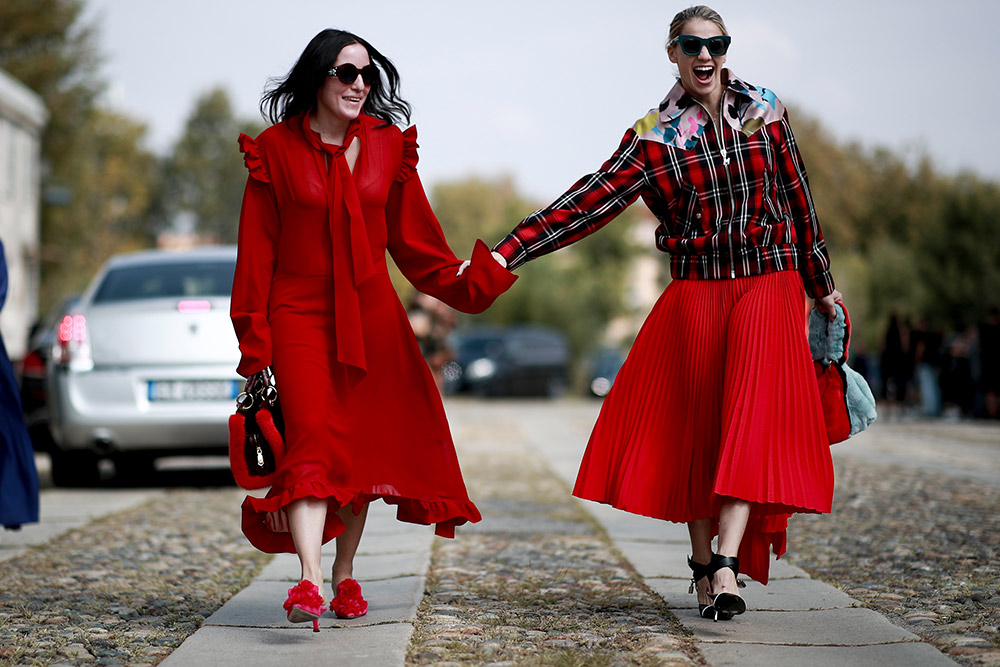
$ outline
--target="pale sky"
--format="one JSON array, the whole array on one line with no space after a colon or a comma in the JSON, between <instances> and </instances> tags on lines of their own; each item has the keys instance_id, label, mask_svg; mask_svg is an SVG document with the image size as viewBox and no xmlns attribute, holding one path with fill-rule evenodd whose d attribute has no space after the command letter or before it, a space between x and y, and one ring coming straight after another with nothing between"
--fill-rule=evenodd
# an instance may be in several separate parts
<instances>
[{"instance_id":1,"label":"pale sky","mask_svg":"<svg viewBox=\"0 0 1000 667\"><path fill-rule=\"evenodd\" d=\"M149 124L149 147L162 155L178 139L196 96L217 85L225 86L240 116L259 118L258 103L268 78L286 74L310 39L324 27L344 28L362 36L392 60L401 72L403 96L412 103L421 146L420 172L426 185L471 176L511 175L521 192L543 203L556 197L580 176L595 170L615 150L625 129L662 99L677 75L662 49L671 17L690 3L646 0L493 0L395 0L343 2L328 0L88 0L88 16L99 20L111 106ZM909 158L928 154L945 174L968 168L982 177L1000 181L1000 137L994 117L1000 107L1000 94L991 77L998 58L999 0L718 0L708 4L721 13L733 37L727 65L744 80L773 89L785 102L818 117L835 138L894 149Z\"/></svg>"}]
</instances>

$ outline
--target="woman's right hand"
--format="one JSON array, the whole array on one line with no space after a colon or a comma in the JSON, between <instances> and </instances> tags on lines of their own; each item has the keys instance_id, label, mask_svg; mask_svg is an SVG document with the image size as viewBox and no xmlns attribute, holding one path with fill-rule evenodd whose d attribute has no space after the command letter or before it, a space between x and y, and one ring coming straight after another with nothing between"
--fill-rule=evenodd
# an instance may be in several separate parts
<instances>
[{"instance_id":1,"label":"woman's right hand","mask_svg":"<svg viewBox=\"0 0 1000 667\"><path fill-rule=\"evenodd\" d=\"M243 391L249 394L263 382L263 370L248 376L245 383Z\"/></svg>"},{"instance_id":2,"label":"woman's right hand","mask_svg":"<svg viewBox=\"0 0 1000 667\"><path fill-rule=\"evenodd\" d=\"M814 301L815 307L827 317L832 322L836 317L836 302L842 301L843 297L841 293L835 289L832 293Z\"/></svg>"}]
</instances>

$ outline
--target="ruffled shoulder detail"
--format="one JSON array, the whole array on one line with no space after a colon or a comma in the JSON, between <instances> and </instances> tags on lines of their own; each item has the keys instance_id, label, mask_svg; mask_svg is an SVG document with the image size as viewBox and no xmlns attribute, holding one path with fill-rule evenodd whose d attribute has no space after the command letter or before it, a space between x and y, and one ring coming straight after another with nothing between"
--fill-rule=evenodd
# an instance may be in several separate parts
<instances>
[{"instance_id":1,"label":"ruffled shoulder detail","mask_svg":"<svg viewBox=\"0 0 1000 667\"><path fill-rule=\"evenodd\" d=\"M250 174L255 179L264 183L270 183L271 180L260 154L260 150L256 141L248 135L241 133L238 139L240 149L244 156L244 163Z\"/></svg>"},{"instance_id":2,"label":"ruffled shoulder detail","mask_svg":"<svg viewBox=\"0 0 1000 667\"><path fill-rule=\"evenodd\" d=\"M418 162L418 154L417 131L414 125L402 132L403 142L403 154L401 166L395 180L402 183L412 177L416 170L416 166Z\"/></svg>"}]
</instances>

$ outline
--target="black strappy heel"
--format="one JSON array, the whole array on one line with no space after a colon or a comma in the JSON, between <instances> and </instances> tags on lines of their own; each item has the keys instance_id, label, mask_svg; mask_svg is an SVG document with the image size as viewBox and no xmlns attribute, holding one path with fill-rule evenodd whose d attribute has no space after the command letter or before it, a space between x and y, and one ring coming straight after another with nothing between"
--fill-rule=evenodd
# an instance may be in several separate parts
<instances>
[{"instance_id":1,"label":"black strappy heel","mask_svg":"<svg viewBox=\"0 0 1000 667\"><path fill-rule=\"evenodd\" d=\"M741 596L735 593L722 592L712 596L712 607L716 610L715 620L729 620L736 615L743 614L746 610L746 602ZM713 554L710 563L705 568L706 575L712 577L718 570L729 567L737 578L739 574L739 562L737 557L729 557L718 554ZM745 583L737 579L737 588L745 588Z\"/></svg>"},{"instance_id":2,"label":"black strappy heel","mask_svg":"<svg viewBox=\"0 0 1000 667\"><path fill-rule=\"evenodd\" d=\"M704 578L709 578L709 587L710 585L710 578L709 565L703 565L695 562L689 557L687 562L692 572L692 578L689 587L689 594L697 592L697 585L700 580ZM712 604L703 604L699 603L698 606L700 618L713 618L717 612Z\"/></svg>"}]
</instances>

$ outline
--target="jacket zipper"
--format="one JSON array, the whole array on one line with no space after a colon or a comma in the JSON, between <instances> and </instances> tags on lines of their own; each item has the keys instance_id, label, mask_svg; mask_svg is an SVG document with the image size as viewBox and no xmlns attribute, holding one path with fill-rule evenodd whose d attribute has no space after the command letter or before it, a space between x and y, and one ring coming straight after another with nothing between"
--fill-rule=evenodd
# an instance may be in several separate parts
<instances>
[{"instance_id":1,"label":"jacket zipper","mask_svg":"<svg viewBox=\"0 0 1000 667\"><path fill-rule=\"evenodd\" d=\"M712 120L720 146L720 153L723 160L723 165L726 175L726 181L727 187L730 197L730 207L731 211L729 223L729 234L728 243L730 258L730 277L735 279L735 255L732 237L733 219L733 214L735 210L735 200L730 175L728 168L730 161L725 145L725 141L721 127L723 124L723 116L725 105L725 88L720 101L719 118L718 123L709 115ZM695 101L708 113L708 109L699 101Z\"/></svg>"},{"instance_id":2,"label":"jacket zipper","mask_svg":"<svg viewBox=\"0 0 1000 667\"><path fill-rule=\"evenodd\" d=\"M723 161L723 165L726 176L727 187L730 197L730 209L729 232L728 243L730 255L730 277L735 279L735 255L733 243L733 217L735 210L735 199L732 187L731 179L728 167L730 160L725 144L725 140L722 127L724 123L723 116L725 105L725 88L720 101L719 120L718 125L716 128L717 137L720 143L720 150Z\"/></svg>"}]
</instances>

